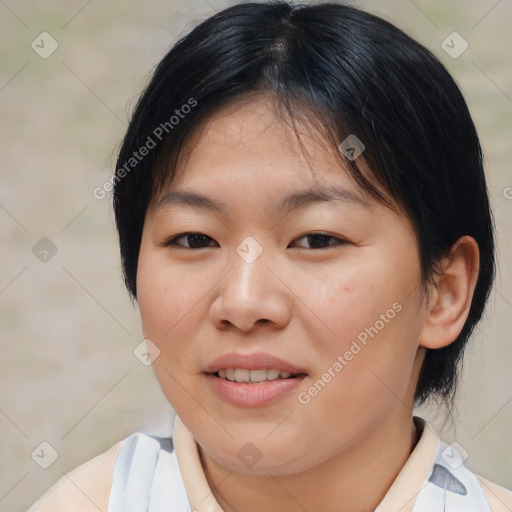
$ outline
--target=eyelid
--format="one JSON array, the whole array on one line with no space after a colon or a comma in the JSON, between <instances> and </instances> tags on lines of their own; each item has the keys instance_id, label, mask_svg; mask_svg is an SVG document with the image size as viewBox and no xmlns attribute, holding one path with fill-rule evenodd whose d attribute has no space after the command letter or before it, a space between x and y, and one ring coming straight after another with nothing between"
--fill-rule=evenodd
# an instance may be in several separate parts
<instances>
[{"instance_id":1,"label":"eyelid","mask_svg":"<svg viewBox=\"0 0 512 512\"><path fill-rule=\"evenodd\" d=\"M205 237L211 240L215 241L213 238L201 232L185 232L178 234L166 239L163 242L156 244L162 247L174 247L182 249L197 250L199 249L176 244L176 240L184 237L194 235L200 235ZM203 249L203 248L198 248Z\"/></svg>"},{"instance_id":2,"label":"eyelid","mask_svg":"<svg viewBox=\"0 0 512 512\"><path fill-rule=\"evenodd\" d=\"M337 243L329 245L326 247L314 249L310 249L308 250L319 251L327 249L331 247L335 247L349 243L347 239L340 236L337 236L327 232L315 231L310 231L300 236L295 238L292 243L308 236L323 236L334 239ZM306 249L308 248L300 247L299 248Z\"/></svg>"}]
</instances>

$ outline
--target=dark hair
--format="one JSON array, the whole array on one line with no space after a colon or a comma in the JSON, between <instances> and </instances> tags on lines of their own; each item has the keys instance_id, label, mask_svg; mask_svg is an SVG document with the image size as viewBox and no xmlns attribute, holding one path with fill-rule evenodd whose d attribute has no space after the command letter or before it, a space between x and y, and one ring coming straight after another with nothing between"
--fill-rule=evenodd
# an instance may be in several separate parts
<instances>
[{"instance_id":1,"label":"dark hair","mask_svg":"<svg viewBox=\"0 0 512 512\"><path fill-rule=\"evenodd\" d=\"M434 275L436 264L459 237L469 235L476 240L480 253L479 275L468 318L459 336L447 347L427 351L416 390L416 403L421 405L429 396L440 397L452 406L458 378L457 371L467 340L481 317L494 279L495 267L493 225L483 167L483 157L476 131L462 94L451 76L437 58L424 47L387 21L350 6L333 3L298 5L279 1L266 3L244 3L222 10L204 21L176 43L158 65L137 104L120 149L114 177L113 201L125 282L132 299L136 299L136 274L144 219L149 204L157 191L173 179L178 158L193 131L212 113L230 102L250 98L252 93L265 92L275 100L276 110L283 108L292 120L300 116L317 127L332 144L357 183L377 200L389 206L398 205L410 218L417 235L423 285ZM336 148L351 133L365 144L364 154L357 161L346 157Z\"/></svg>"}]
</instances>

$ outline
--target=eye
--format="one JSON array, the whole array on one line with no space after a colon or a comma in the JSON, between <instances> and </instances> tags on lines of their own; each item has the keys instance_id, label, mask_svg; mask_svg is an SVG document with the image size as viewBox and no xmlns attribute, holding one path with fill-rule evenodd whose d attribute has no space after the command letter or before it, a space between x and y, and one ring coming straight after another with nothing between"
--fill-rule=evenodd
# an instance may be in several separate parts
<instances>
[{"instance_id":1,"label":"eye","mask_svg":"<svg viewBox=\"0 0 512 512\"><path fill-rule=\"evenodd\" d=\"M183 233L171 238L159 245L166 247L173 246L190 249L202 248L212 246L207 243L212 242L216 243L212 238L204 234L200 233ZM185 240L190 245L184 245L181 243L177 243L181 240Z\"/></svg>"},{"instance_id":2,"label":"eye","mask_svg":"<svg viewBox=\"0 0 512 512\"><path fill-rule=\"evenodd\" d=\"M327 248L331 246L342 245L348 243L346 240L327 234L321 233L309 233L295 240L300 240L305 239L312 247L299 246L300 248L321 249Z\"/></svg>"},{"instance_id":3,"label":"eye","mask_svg":"<svg viewBox=\"0 0 512 512\"><path fill-rule=\"evenodd\" d=\"M207 247L218 246L217 242L207 235L201 233L189 232L187 233L182 233L167 240L160 244L162 247L177 247L189 249L198 249ZM334 246L342 245L348 243L345 239L322 233L309 233L300 237L289 246L293 247L294 242L298 240L305 240L311 247L306 247L300 244L296 246L300 248L309 249L323 249Z\"/></svg>"}]
</instances>

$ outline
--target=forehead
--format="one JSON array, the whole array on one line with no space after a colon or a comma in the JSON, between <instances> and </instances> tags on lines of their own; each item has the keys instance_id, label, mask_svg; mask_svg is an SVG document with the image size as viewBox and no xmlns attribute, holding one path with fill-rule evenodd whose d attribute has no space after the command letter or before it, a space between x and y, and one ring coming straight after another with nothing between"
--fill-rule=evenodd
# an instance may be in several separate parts
<instances>
[{"instance_id":1,"label":"forehead","mask_svg":"<svg viewBox=\"0 0 512 512\"><path fill-rule=\"evenodd\" d=\"M203 204L211 209L223 210L222 201L210 202L193 196L192 191L205 193L214 188L217 192L229 194L225 186L237 186L237 192L243 196L254 194L263 189L268 194L281 196L280 208L296 207L301 201L312 199L300 194L306 190L325 199L338 199L368 207L374 202L366 192L357 186L344 166L342 158L334 153L332 145L309 124L295 121L295 125L278 113L272 98L261 96L240 102L233 103L217 111L202 123L192 134L183 148L172 182L158 194L155 204L168 203L174 200L199 206Z\"/></svg>"},{"instance_id":2,"label":"forehead","mask_svg":"<svg viewBox=\"0 0 512 512\"><path fill-rule=\"evenodd\" d=\"M312 168L303 165L305 149L314 162L321 155L326 155L329 151L326 142L308 126L297 126L297 134L290 121L276 110L274 101L267 96L259 96L230 104L222 108L209 117L194 131L182 150L188 162L177 171L184 172L195 170L199 161L203 166L206 159L208 166L225 166L232 163L243 169L242 161L260 160L261 166L283 168L286 163L293 163L296 167L296 174L298 178L305 180L311 179Z\"/></svg>"}]
</instances>

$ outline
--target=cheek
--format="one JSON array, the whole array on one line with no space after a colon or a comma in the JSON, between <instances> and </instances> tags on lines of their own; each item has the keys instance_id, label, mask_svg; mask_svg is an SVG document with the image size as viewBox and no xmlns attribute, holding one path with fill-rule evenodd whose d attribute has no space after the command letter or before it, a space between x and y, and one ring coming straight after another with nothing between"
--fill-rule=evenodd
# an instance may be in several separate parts
<instances>
[{"instance_id":1,"label":"cheek","mask_svg":"<svg viewBox=\"0 0 512 512\"><path fill-rule=\"evenodd\" d=\"M198 319L194 317L200 307L197 297L198 280L191 280L182 275L163 261L161 256L150 251L140 251L137 279L137 298L144 338L151 340L160 350L159 356L153 361L152 366L156 378L166 398L175 411L184 417L190 416L194 401L190 401L190 390L194 386L194 374L188 362L194 359L190 339Z\"/></svg>"},{"instance_id":2,"label":"cheek","mask_svg":"<svg viewBox=\"0 0 512 512\"><path fill-rule=\"evenodd\" d=\"M321 318L329 328L328 334L319 337L311 333L310 339L316 343L317 352L322 354L321 363L317 368L319 381L318 405L331 403L337 405L325 413L342 422L344 413L364 418L369 409L389 408L398 396L404 396L410 381L415 355L417 350L420 325L418 309L421 299L417 283L419 279L419 268L416 261L405 253L394 257L367 257L350 267L350 271L333 273L324 286L318 288L315 303L319 309Z\"/></svg>"},{"instance_id":3,"label":"cheek","mask_svg":"<svg viewBox=\"0 0 512 512\"><path fill-rule=\"evenodd\" d=\"M396 315L383 326L374 320L369 327L361 327L354 322L348 327L355 335L345 335L342 329L333 344L332 338L324 338L322 364L318 366L318 372L303 391L299 408L301 418L310 423L309 429L320 433L318 437L330 438L332 443L341 448L346 447L370 434L392 410L405 410L408 399L417 345L414 341L415 312L412 308L404 307L399 311L394 311L388 316ZM301 441L306 444L312 442L306 432ZM350 315L346 315L346 325L351 322Z\"/></svg>"},{"instance_id":4,"label":"cheek","mask_svg":"<svg viewBox=\"0 0 512 512\"><path fill-rule=\"evenodd\" d=\"M404 254L393 254L387 255L370 248L366 253L362 252L355 258L322 275L322 279L309 276L310 282L305 286L310 289L308 299L318 312L318 316L329 329L332 335L327 345L336 351L348 349L352 340L359 339L363 342L374 337L394 331L405 315L403 312L406 305L417 304L416 290L419 277L419 268L415 259Z\"/></svg>"},{"instance_id":5,"label":"cheek","mask_svg":"<svg viewBox=\"0 0 512 512\"><path fill-rule=\"evenodd\" d=\"M158 346L162 353L167 357L172 355L176 358L181 356L180 346L185 344L186 338L183 333L190 325L196 311L200 306L197 298L200 293L198 280L190 279L164 261L165 257L154 252L141 250L138 267L137 280L137 298L144 337L149 339Z\"/></svg>"},{"instance_id":6,"label":"cheek","mask_svg":"<svg viewBox=\"0 0 512 512\"><path fill-rule=\"evenodd\" d=\"M138 267L137 278L137 297L144 336L155 342L161 339L163 335L170 327L169 319L165 320L172 298L169 292L169 286L159 267L151 256L147 256L141 251Z\"/></svg>"}]
</instances>

